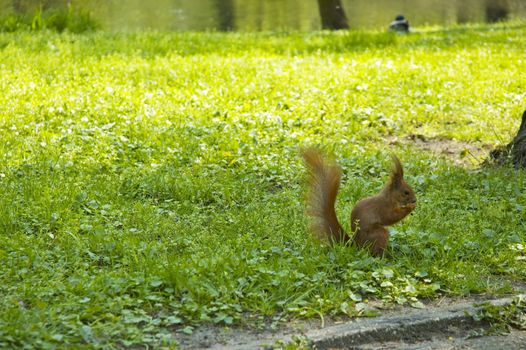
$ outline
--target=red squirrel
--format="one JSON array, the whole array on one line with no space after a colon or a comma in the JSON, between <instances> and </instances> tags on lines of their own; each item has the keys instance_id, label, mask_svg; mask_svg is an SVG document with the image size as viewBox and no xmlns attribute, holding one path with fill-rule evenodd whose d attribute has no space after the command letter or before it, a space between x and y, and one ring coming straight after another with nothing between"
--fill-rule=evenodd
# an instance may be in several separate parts
<instances>
[{"instance_id":1,"label":"red squirrel","mask_svg":"<svg viewBox=\"0 0 526 350\"><path fill-rule=\"evenodd\" d=\"M351 213L351 228L354 233L353 240L358 247L368 247L372 255L381 255L386 248L388 243L389 231L384 227L397 223L409 214L416 206L416 197L412 189L403 178L403 170L400 160L393 154L394 167L389 181L383 189L376 195L362 199L356 204ZM322 240L327 240L331 242L347 242L351 239L344 231L338 220L335 210L335 203L341 181L342 169L336 162L327 160L317 148L308 148L303 150L302 154L308 169L308 178L309 193L307 199L307 213L312 219L310 229L313 235Z\"/></svg>"}]
</instances>

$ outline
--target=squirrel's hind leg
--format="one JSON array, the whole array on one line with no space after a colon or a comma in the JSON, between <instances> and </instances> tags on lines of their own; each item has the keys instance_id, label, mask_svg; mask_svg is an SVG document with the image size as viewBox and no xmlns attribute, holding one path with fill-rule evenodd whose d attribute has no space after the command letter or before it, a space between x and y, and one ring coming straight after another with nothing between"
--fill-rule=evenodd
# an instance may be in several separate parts
<instances>
[{"instance_id":1,"label":"squirrel's hind leg","mask_svg":"<svg viewBox=\"0 0 526 350\"><path fill-rule=\"evenodd\" d=\"M381 226L376 226L367 230L366 235L360 235L362 239L360 242L357 242L359 247L368 246L370 251L372 255L377 256L381 255L387 247L389 235L389 231L385 227Z\"/></svg>"}]
</instances>

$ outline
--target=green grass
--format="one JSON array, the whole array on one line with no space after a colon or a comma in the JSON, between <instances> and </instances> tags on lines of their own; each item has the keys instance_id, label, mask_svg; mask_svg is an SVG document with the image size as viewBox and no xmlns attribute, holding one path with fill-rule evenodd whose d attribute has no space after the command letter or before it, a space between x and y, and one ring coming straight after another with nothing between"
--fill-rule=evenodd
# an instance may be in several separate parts
<instances>
[{"instance_id":1,"label":"green grass","mask_svg":"<svg viewBox=\"0 0 526 350\"><path fill-rule=\"evenodd\" d=\"M373 32L224 34L212 33L58 34L46 31L37 33L0 33L0 264L0 348L79 348L174 347L177 332L190 332L198 324L239 325L277 324L289 318L328 315L370 315L366 300L375 299L418 307L427 298L482 293L499 294L513 291L512 282L526 281L526 191L526 173L508 168L469 169L407 144L389 145L386 136L402 137L413 133L485 144L507 143L514 134L525 106L526 64L526 24L519 22L496 25L430 29L404 36ZM337 210L347 229L351 207L359 198L376 193L388 177L390 152L396 152L404 163L408 182L414 186L419 200L415 213L392 229L391 246L384 258L374 258L352 247L325 247L309 237L302 200L304 168L298 155L300 145L320 144L337 156L344 168L344 179Z\"/></svg>"},{"instance_id":2,"label":"green grass","mask_svg":"<svg viewBox=\"0 0 526 350\"><path fill-rule=\"evenodd\" d=\"M99 23L88 10L74 7L70 2L66 5L44 10L42 4L33 6L29 4L33 9L28 8L21 12L11 12L3 13L0 17L0 32L32 31L51 30L49 31L79 33L93 31L101 27Z\"/></svg>"},{"instance_id":3,"label":"green grass","mask_svg":"<svg viewBox=\"0 0 526 350\"><path fill-rule=\"evenodd\" d=\"M519 295L514 297L509 304L497 306L490 303L483 303L478 310L472 313L472 318L476 321L481 321L489 323L490 327L483 333L488 334L505 334L510 332L512 328L520 330L526 330L526 306L524 298L524 295Z\"/></svg>"}]
</instances>

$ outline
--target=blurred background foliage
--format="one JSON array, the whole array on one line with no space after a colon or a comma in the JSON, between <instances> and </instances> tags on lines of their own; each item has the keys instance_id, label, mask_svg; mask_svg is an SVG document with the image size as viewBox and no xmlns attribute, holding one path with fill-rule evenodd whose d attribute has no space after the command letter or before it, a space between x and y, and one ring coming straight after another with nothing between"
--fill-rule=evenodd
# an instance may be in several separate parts
<instances>
[{"instance_id":1,"label":"blurred background foliage","mask_svg":"<svg viewBox=\"0 0 526 350\"><path fill-rule=\"evenodd\" d=\"M225 31L317 30L321 28L319 11L316 0L161 0L150 1L130 0L41 0L0 0L0 30L6 31L50 29L60 31L82 32L100 28L111 31L133 31L146 29L184 31L216 30ZM430 0L341 0L351 28L385 28L396 15L403 14L409 19L412 25L445 25L472 22L491 22L522 17L526 14L526 2L521 0L452 0L448 1Z\"/></svg>"}]
</instances>

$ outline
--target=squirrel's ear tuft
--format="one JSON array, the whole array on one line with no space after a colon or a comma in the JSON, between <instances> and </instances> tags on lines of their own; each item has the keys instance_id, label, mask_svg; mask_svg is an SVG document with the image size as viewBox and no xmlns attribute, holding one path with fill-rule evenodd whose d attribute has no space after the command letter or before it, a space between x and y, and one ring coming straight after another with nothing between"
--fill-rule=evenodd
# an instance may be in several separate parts
<instances>
[{"instance_id":1,"label":"squirrel's ear tuft","mask_svg":"<svg viewBox=\"0 0 526 350\"><path fill-rule=\"evenodd\" d=\"M392 171L392 177L391 175L392 183L396 185L400 185L403 178L403 170L402 165L400 161L397 156L393 154L394 155L391 155L394 165L394 167Z\"/></svg>"}]
</instances>

